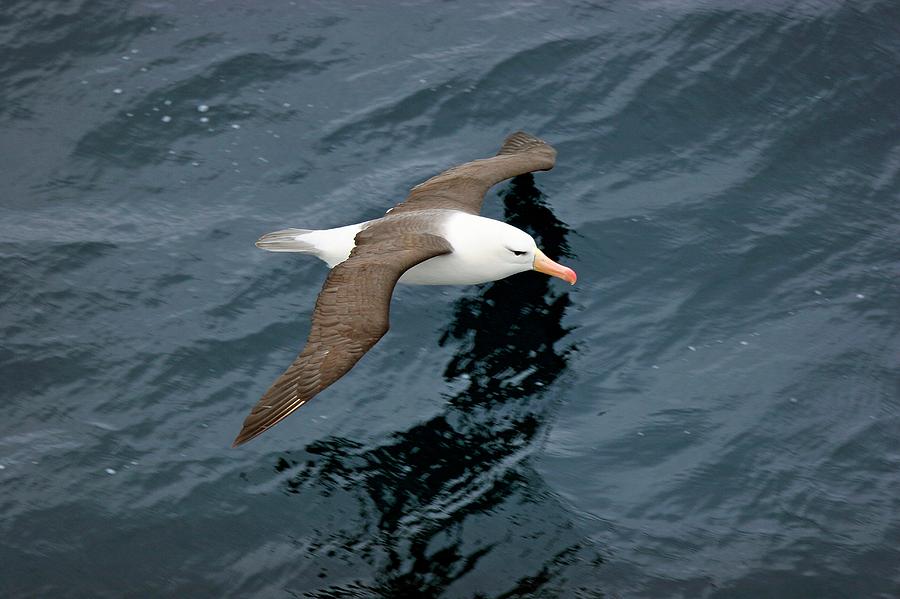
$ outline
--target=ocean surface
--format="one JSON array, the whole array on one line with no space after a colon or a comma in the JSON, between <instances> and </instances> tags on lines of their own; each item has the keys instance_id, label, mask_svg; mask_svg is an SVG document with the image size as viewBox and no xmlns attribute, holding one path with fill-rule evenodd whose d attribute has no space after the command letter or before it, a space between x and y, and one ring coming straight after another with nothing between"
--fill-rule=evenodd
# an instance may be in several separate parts
<instances>
[{"instance_id":1,"label":"ocean surface","mask_svg":"<svg viewBox=\"0 0 900 599\"><path fill-rule=\"evenodd\" d=\"M693 1L683 0L427 2L4 0L0 19L0 597L50 597L849 598L900 597L900 3L881 1ZM483 214L527 229L549 255L579 272L576 287L532 272L477 287L398 287L392 303L392 330L350 373L284 422L243 447L229 448L248 410L301 349L327 267L310 256L264 253L253 245L260 234L286 227L327 228L379 217L415 184L454 164L494 154L505 136L520 128L550 141L558 150L557 168L498 185L488 193Z\"/></svg>"}]
</instances>

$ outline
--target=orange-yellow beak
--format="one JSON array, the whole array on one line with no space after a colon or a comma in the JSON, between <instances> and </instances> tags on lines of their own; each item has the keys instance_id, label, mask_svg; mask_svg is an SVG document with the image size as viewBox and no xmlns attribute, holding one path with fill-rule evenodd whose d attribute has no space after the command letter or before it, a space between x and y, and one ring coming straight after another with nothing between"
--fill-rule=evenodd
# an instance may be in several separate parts
<instances>
[{"instance_id":1,"label":"orange-yellow beak","mask_svg":"<svg viewBox=\"0 0 900 599\"><path fill-rule=\"evenodd\" d=\"M560 278L574 285L577 279L576 273L571 269L557 263L550 259L542 252L538 249L535 253L535 258L533 264L533 270L552 276Z\"/></svg>"}]
</instances>

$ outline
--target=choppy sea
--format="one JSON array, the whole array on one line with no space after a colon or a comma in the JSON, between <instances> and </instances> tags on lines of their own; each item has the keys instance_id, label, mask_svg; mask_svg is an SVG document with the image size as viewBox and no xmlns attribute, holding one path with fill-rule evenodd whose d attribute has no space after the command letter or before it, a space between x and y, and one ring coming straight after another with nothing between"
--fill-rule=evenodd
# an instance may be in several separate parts
<instances>
[{"instance_id":1,"label":"choppy sea","mask_svg":"<svg viewBox=\"0 0 900 599\"><path fill-rule=\"evenodd\" d=\"M428 2L6 0L0 14L0 597L48 597L859 598L900 596L900 7L895 1L683 0ZM505 135L519 128L540 135L559 150L556 169L501 184L488 193L484 213L530 231L547 253L579 272L575 288L530 272L479 287L398 287L392 306L392 330L350 373L297 413L245 447L229 448L247 411L301 349L326 266L307 256L261 252L252 244L260 234L285 227L328 228L378 217L413 185L454 164L494 154Z\"/></svg>"}]
</instances>

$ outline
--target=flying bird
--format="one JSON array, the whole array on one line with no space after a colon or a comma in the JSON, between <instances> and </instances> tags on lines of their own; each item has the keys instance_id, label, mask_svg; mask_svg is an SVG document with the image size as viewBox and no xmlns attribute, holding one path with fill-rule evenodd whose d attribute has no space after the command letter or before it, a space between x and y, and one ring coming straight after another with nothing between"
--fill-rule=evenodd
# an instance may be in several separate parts
<instances>
[{"instance_id":1,"label":"flying bird","mask_svg":"<svg viewBox=\"0 0 900 599\"><path fill-rule=\"evenodd\" d=\"M476 284L501 279L530 269L576 283L576 272L546 257L529 234L509 224L479 215L485 194L495 184L521 174L553 168L557 152L544 141L521 131L508 135L496 156L455 166L412 188L406 199L378 219L328 230L285 229L264 235L255 243L260 248L277 252L297 252L311 254L326 262L331 270L317 298L306 346L251 410L232 446L237 446L265 432L343 376L388 330L391 295L397 282L417 285Z\"/></svg>"}]
</instances>

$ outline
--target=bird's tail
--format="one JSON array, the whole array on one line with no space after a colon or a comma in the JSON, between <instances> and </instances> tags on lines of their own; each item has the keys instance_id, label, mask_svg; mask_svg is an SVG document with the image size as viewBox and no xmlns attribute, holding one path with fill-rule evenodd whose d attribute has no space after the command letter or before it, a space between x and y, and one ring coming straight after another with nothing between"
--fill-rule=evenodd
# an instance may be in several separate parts
<instances>
[{"instance_id":1,"label":"bird's tail","mask_svg":"<svg viewBox=\"0 0 900 599\"><path fill-rule=\"evenodd\" d=\"M285 252L318 253L317 247L309 241L305 241L302 237L314 231L310 230L291 228L266 234L259 238L256 243L257 247L270 251L279 252Z\"/></svg>"}]
</instances>

